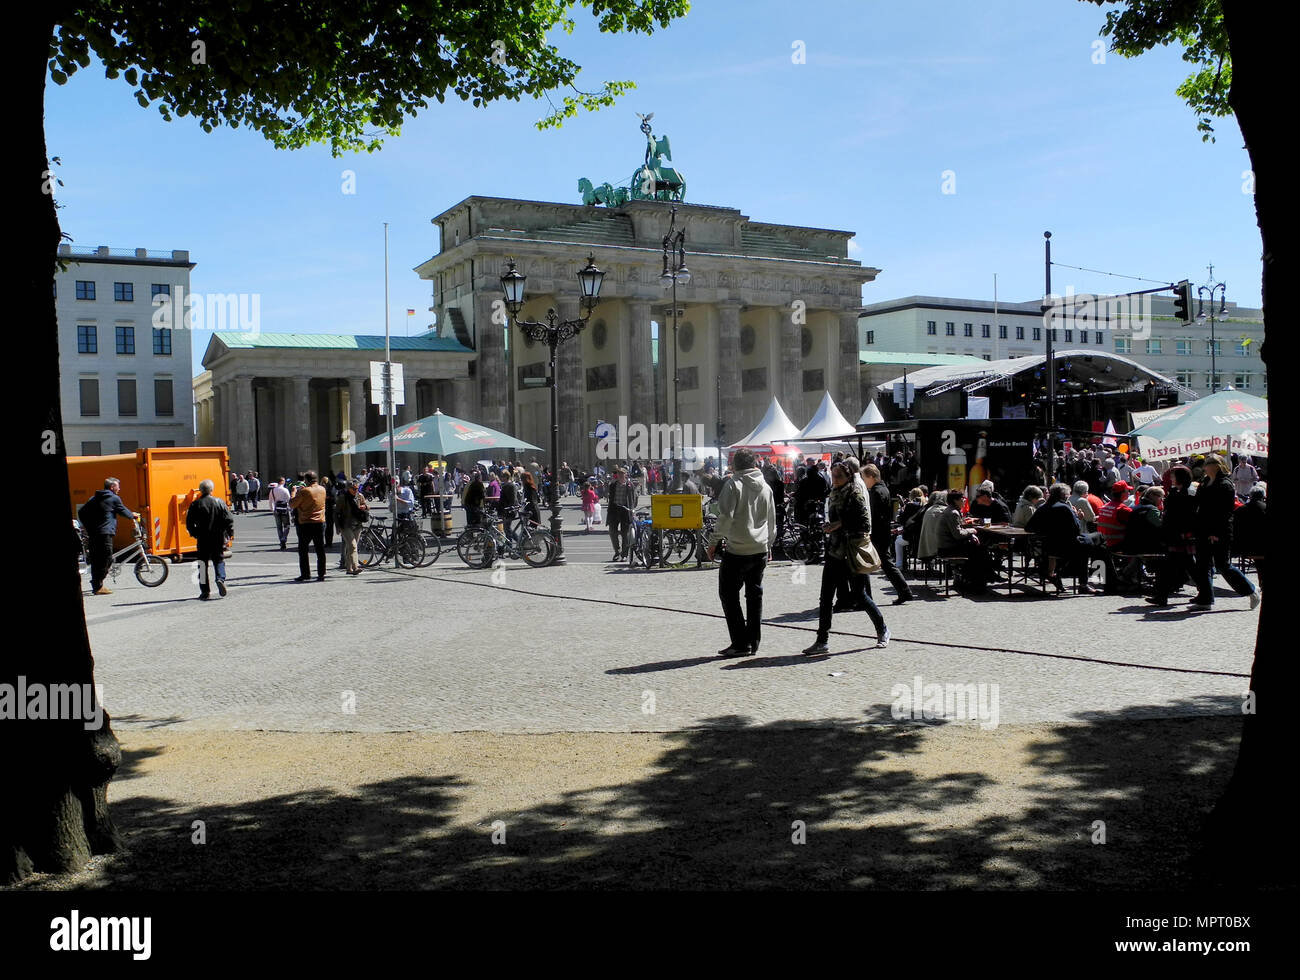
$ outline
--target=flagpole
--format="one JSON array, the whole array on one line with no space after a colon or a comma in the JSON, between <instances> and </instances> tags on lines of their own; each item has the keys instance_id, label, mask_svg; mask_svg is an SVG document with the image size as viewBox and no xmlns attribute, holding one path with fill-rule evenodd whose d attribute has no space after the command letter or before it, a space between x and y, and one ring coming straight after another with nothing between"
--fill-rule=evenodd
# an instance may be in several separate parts
<instances>
[{"instance_id":1,"label":"flagpole","mask_svg":"<svg viewBox=\"0 0 1300 980\"><path fill-rule=\"evenodd\" d=\"M386 418L388 441L387 459L389 480L388 493L388 502L390 515L395 515L395 487L394 416L390 332L388 223L384 221L384 271L385 325L384 404Z\"/></svg>"}]
</instances>

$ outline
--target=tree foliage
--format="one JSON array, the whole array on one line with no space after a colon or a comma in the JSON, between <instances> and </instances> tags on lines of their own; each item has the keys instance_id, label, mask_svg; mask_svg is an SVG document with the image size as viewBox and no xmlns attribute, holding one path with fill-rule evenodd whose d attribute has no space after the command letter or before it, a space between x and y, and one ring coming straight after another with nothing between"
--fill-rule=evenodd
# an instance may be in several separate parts
<instances>
[{"instance_id":1,"label":"tree foliage","mask_svg":"<svg viewBox=\"0 0 1300 980\"><path fill-rule=\"evenodd\" d=\"M649 33L688 13L689 0L480 0L470 7L461 0L356 0L346 3L295 0L91 0L60 19L51 43L49 77L58 85L99 57L109 78L123 78L142 107L156 104L163 117L194 116L206 132L224 124L254 128L282 150L326 142L334 154L379 148L383 135L396 135L404 118L452 95L479 107L500 99L546 98L552 110L537 127L557 126L580 111L608 106L635 83L609 80L591 92L575 86L581 68L547 40L548 31L574 31L573 8L588 8L603 33Z\"/></svg>"},{"instance_id":2,"label":"tree foliage","mask_svg":"<svg viewBox=\"0 0 1300 980\"><path fill-rule=\"evenodd\" d=\"M1214 142L1212 118L1233 115L1228 100L1232 77L1232 64L1220 0L1082 0L1102 6L1111 3L1122 3L1122 9L1108 11L1101 34L1112 38L1111 50L1125 57L1135 57L1159 45L1180 44L1183 48L1182 59L1196 67L1175 92L1198 114L1198 128L1204 141Z\"/></svg>"}]
</instances>

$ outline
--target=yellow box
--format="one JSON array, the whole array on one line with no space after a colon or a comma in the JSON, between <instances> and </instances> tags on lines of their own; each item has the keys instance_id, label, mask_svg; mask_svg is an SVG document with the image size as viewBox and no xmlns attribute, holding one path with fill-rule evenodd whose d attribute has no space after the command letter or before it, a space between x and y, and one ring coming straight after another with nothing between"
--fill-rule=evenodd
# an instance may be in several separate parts
<instances>
[{"instance_id":1,"label":"yellow box","mask_svg":"<svg viewBox=\"0 0 1300 980\"><path fill-rule=\"evenodd\" d=\"M660 529L698 529L703 527L703 496L696 494L653 494L651 498L651 509L652 527Z\"/></svg>"}]
</instances>

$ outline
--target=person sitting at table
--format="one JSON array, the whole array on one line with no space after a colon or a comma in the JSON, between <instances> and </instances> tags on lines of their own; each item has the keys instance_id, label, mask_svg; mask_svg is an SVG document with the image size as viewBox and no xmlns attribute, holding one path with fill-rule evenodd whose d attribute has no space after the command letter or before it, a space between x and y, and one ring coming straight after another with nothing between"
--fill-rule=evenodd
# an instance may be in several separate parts
<instances>
[{"instance_id":1,"label":"person sitting at table","mask_svg":"<svg viewBox=\"0 0 1300 980\"><path fill-rule=\"evenodd\" d=\"M1064 591L1061 575L1061 560L1069 567L1081 562L1086 564L1080 572L1085 571L1088 562L1095 557L1101 560L1105 569L1106 592L1112 592L1115 579L1109 553L1101 542L1084 533L1076 510L1069 500L1071 487L1057 483L1050 488L1047 502L1036 511L1026 527L1031 534L1042 535L1047 563L1047 578L1055 587L1058 594ZM1094 593L1085 578L1080 584L1079 591L1085 594Z\"/></svg>"},{"instance_id":2,"label":"person sitting at table","mask_svg":"<svg viewBox=\"0 0 1300 980\"><path fill-rule=\"evenodd\" d=\"M1044 497L1042 489L1035 485L1031 485L1026 487L1017 503L1011 522L1016 527L1024 528L1033 515L1041 505Z\"/></svg>"},{"instance_id":3,"label":"person sitting at table","mask_svg":"<svg viewBox=\"0 0 1300 980\"><path fill-rule=\"evenodd\" d=\"M987 519L994 524L1007 524L1011 522L1011 515L1008 507L1001 499L996 497L990 484L981 484L976 492L974 501L970 507L969 516L981 520Z\"/></svg>"},{"instance_id":4,"label":"person sitting at table","mask_svg":"<svg viewBox=\"0 0 1300 980\"><path fill-rule=\"evenodd\" d=\"M904 567L906 548L910 547L914 555L916 551L920 530L920 520L912 521L923 514L926 508L926 493L924 487L916 487L909 491L908 498L899 511L897 522L902 530L894 539L895 563L898 567Z\"/></svg>"},{"instance_id":5,"label":"person sitting at table","mask_svg":"<svg viewBox=\"0 0 1300 980\"><path fill-rule=\"evenodd\" d=\"M1196 497L1190 493L1192 474L1188 466L1176 465L1165 472L1171 484L1164 500L1162 519L1163 540L1167 550L1165 559L1160 565L1152 595L1146 597L1145 602L1161 607L1166 606L1169 595L1182 589L1192 572L1195 547L1195 535Z\"/></svg>"},{"instance_id":6,"label":"person sitting at table","mask_svg":"<svg viewBox=\"0 0 1300 980\"><path fill-rule=\"evenodd\" d=\"M1123 553L1135 555L1166 555L1167 543L1164 529L1162 508L1165 492L1163 488L1152 486L1142 492L1138 506L1133 509L1126 524L1120 549ZM1136 579L1144 562L1140 558L1134 561L1137 570L1132 577ZM1153 561L1153 572L1162 561Z\"/></svg>"},{"instance_id":7,"label":"person sitting at table","mask_svg":"<svg viewBox=\"0 0 1300 980\"><path fill-rule=\"evenodd\" d=\"M947 505L944 491L936 490L931 493L927 507L920 518L921 525L918 540L917 558L921 560L927 560L937 556L939 547L939 526Z\"/></svg>"},{"instance_id":8,"label":"person sitting at table","mask_svg":"<svg viewBox=\"0 0 1300 980\"><path fill-rule=\"evenodd\" d=\"M966 495L960 490L949 490L946 496L946 507L940 514L937 524L938 556L943 557L958 557L966 559L965 567L957 583L958 590L976 595L985 592L992 574L991 562L973 527L963 527L961 507Z\"/></svg>"},{"instance_id":9,"label":"person sitting at table","mask_svg":"<svg viewBox=\"0 0 1300 980\"><path fill-rule=\"evenodd\" d=\"M1088 483L1082 479L1074 483L1073 492L1069 498L1069 502L1076 510L1085 529L1091 531L1096 530L1097 510L1093 505L1091 496L1088 491ZM1101 502L1098 498L1098 508Z\"/></svg>"}]
</instances>

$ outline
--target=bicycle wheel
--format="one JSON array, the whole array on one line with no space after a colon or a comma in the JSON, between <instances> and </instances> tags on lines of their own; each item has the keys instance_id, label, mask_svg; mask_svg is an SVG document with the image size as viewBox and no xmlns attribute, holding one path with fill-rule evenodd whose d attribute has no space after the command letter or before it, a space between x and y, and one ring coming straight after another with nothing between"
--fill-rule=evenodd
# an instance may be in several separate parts
<instances>
[{"instance_id":1,"label":"bicycle wheel","mask_svg":"<svg viewBox=\"0 0 1300 980\"><path fill-rule=\"evenodd\" d=\"M424 561L426 552L423 538L417 529L409 528L398 533L396 550L396 562L403 567L410 568L419 567Z\"/></svg>"},{"instance_id":2,"label":"bicycle wheel","mask_svg":"<svg viewBox=\"0 0 1300 980\"><path fill-rule=\"evenodd\" d=\"M385 545L378 532L368 526L363 529L358 544L358 563L360 567L365 568L375 567L382 561L386 551Z\"/></svg>"},{"instance_id":3,"label":"bicycle wheel","mask_svg":"<svg viewBox=\"0 0 1300 980\"><path fill-rule=\"evenodd\" d=\"M672 567L680 567L684 566L694 559L696 552L696 533L690 530L674 529L665 533L663 544L663 554L665 563Z\"/></svg>"},{"instance_id":4,"label":"bicycle wheel","mask_svg":"<svg viewBox=\"0 0 1300 980\"><path fill-rule=\"evenodd\" d=\"M134 575L142 585L152 588L162 585L167 579L169 572L169 566L163 558L145 554L136 560L134 567Z\"/></svg>"},{"instance_id":5,"label":"bicycle wheel","mask_svg":"<svg viewBox=\"0 0 1300 980\"><path fill-rule=\"evenodd\" d=\"M466 529L458 538L456 547L458 556L470 568L481 569L489 566L495 555L495 544L488 532L482 527L475 526Z\"/></svg>"},{"instance_id":6,"label":"bicycle wheel","mask_svg":"<svg viewBox=\"0 0 1300 980\"><path fill-rule=\"evenodd\" d=\"M539 528L535 528L520 541L519 548L521 556L526 563L534 567L543 567L552 563L556 554L556 549L553 537L547 532Z\"/></svg>"},{"instance_id":7,"label":"bicycle wheel","mask_svg":"<svg viewBox=\"0 0 1300 980\"><path fill-rule=\"evenodd\" d=\"M783 543L783 550L792 561L807 562L811 555L811 546L807 538L802 535L795 535L786 537Z\"/></svg>"},{"instance_id":8,"label":"bicycle wheel","mask_svg":"<svg viewBox=\"0 0 1300 980\"><path fill-rule=\"evenodd\" d=\"M419 567L426 567L433 564L441 556L442 544L438 535L428 530L421 529L421 536L424 546L424 557Z\"/></svg>"}]
</instances>

